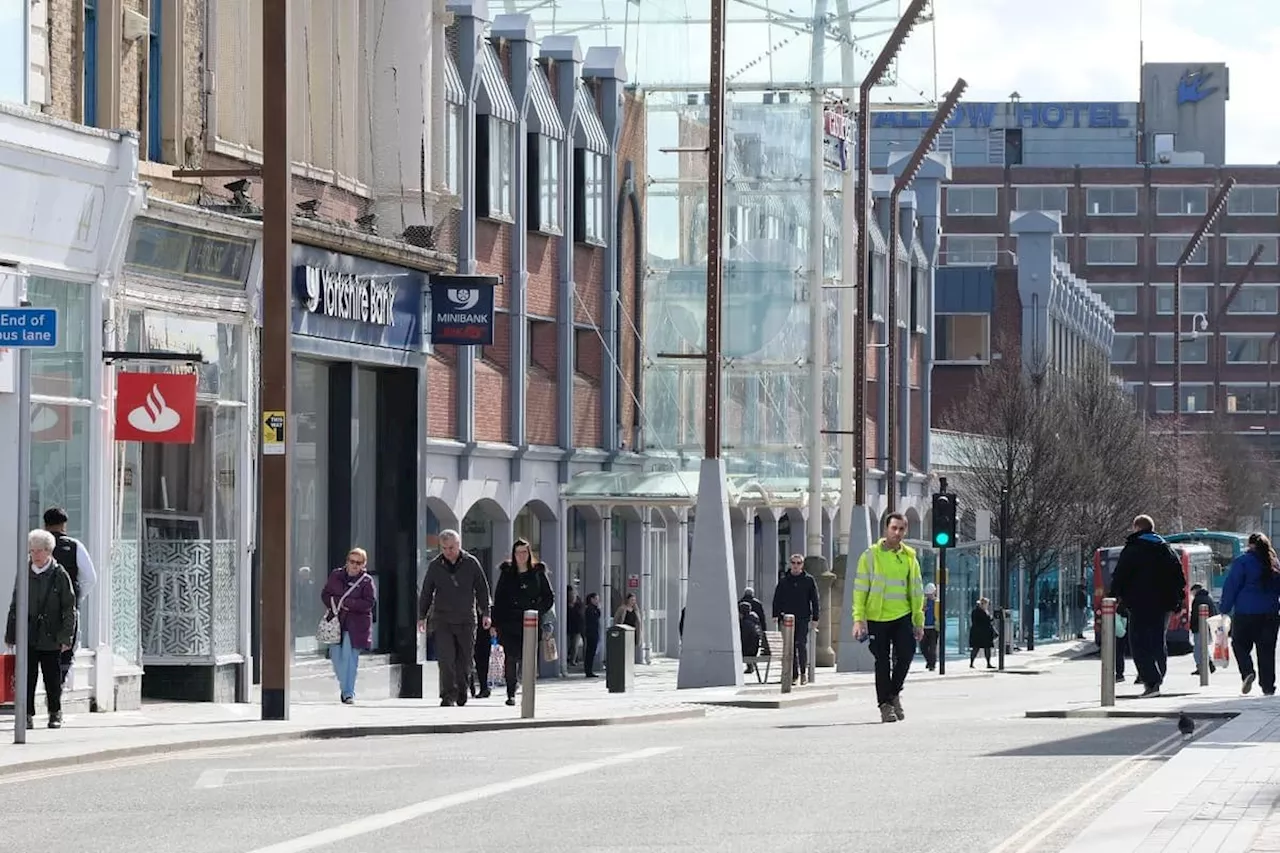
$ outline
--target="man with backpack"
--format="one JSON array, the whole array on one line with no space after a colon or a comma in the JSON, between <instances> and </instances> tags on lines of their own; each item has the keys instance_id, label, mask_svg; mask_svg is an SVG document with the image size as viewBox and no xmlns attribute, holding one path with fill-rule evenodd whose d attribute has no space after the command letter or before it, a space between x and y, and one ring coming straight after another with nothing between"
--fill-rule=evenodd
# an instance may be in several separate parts
<instances>
[{"instance_id":1,"label":"man with backpack","mask_svg":"<svg viewBox=\"0 0 1280 853\"><path fill-rule=\"evenodd\" d=\"M1139 515L1133 520L1132 529L1117 561L1111 582L1110 595L1118 600L1117 609L1127 614L1129 649L1144 688L1142 698L1158 697L1167 668L1166 632L1172 615L1186 607L1186 579L1181 562L1172 548L1154 532L1154 522L1149 515Z\"/></svg>"},{"instance_id":2,"label":"man with backpack","mask_svg":"<svg viewBox=\"0 0 1280 853\"><path fill-rule=\"evenodd\" d=\"M43 515L44 529L54 536L55 542L53 558L67 573L71 580L76 603L76 623L70 647L60 652L61 677L64 688L72 667L86 599L97 580L95 567L87 550L82 542L68 535L66 531L69 518L64 509L55 506L46 510Z\"/></svg>"}]
</instances>

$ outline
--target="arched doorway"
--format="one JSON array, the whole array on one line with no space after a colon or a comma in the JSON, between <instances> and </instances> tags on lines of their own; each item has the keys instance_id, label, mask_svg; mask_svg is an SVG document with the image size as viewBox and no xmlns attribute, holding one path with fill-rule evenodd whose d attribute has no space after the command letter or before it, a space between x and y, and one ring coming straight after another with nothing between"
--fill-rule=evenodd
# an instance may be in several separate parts
<instances>
[{"instance_id":1,"label":"arched doorway","mask_svg":"<svg viewBox=\"0 0 1280 853\"><path fill-rule=\"evenodd\" d=\"M463 547L474 556L488 572L491 585L496 579L497 566L510 554L511 536L509 520L503 508L493 499L483 498L472 505L463 517L460 528Z\"/></svg>"}]
</instances>

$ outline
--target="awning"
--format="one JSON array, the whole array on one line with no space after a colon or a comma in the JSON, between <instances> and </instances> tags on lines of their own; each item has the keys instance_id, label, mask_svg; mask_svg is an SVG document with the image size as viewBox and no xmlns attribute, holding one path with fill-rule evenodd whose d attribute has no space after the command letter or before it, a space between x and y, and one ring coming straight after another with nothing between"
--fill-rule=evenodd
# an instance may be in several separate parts
<instances>
[{"instance_id":1,"label":"awning","mask_svg":"<svg viewBox=\"0 0 1280 853\"><path fill-rule=\"evenodd\" d=\"M565 128L545 73L539 65L535 64L530 73L530 97L533 110L529 117L530 131L552 138L562 140L565 136Z\"/></svg>"},{"instance_id":2,"label":"awning","mask_svg":"<svg viewBox=\"0 0 1280 853\"><path fill-rule=\"evenodd\" d=\"M519 124L520 115L503 72L500 60L492 45L487 42L483 46L479 60L480 64L481 84L477 100L477 112L514 124Z\"/></svg>"},{"instance_id":3,"label":"awning","mask_svg":"<svg viewBox=\"0 0 1280 853\"><path fill-rule=\"evenodd\" d=\"M454 105L465 106L468 100L466 86L464 85L457 67L452 55L446 52L445 73L445 88L446 102Z\"/></svg>"},{"instance_id":4,"label":"awning","mask_svg":"<svg viewBox=\"0 0 1280 853\"><path fill-rule=\"evenodd\" d=\"M577 131L574 138L578 145L597 154L606 155L611 152L611 144L595 106L595 99L583 81L578 80L575 101L575 111L577 115Z\"/></svg>"}]
</instances>

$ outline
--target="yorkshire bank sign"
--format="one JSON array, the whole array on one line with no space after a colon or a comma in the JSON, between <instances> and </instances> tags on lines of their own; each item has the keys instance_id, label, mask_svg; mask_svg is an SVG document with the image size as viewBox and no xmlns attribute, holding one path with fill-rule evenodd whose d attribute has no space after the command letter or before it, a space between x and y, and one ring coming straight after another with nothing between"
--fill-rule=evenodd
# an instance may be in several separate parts
<instances>
[{"instance_id":1,"label":"yorkshire bank sign","mask_svg":"<svg viewBox=\"0 0 1280 853\"><path fill-rule=\"evenodd\" d=\"M297 266L294 271L300 300L308 312L344 320L355 321L392 328L395 324L394 304L397 291L393 275L362 275L309 266Z\"/></svg>"}]
</instances>

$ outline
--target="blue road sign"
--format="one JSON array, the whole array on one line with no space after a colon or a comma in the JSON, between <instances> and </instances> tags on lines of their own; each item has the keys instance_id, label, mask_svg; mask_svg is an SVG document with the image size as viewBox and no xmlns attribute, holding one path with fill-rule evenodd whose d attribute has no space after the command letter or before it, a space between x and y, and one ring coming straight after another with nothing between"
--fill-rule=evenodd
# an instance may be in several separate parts
<instances>
[{"instance_id":1,"label":"blue road sign","mask_svg":"<svg viewBox=\"0 0 1280 853\"><path fill-rule=\"evenodd\" d=\"M0 309L0 348L54 348L58 344L57 309L49 308L9 307Z\"/></svg>"}]
</instances>

